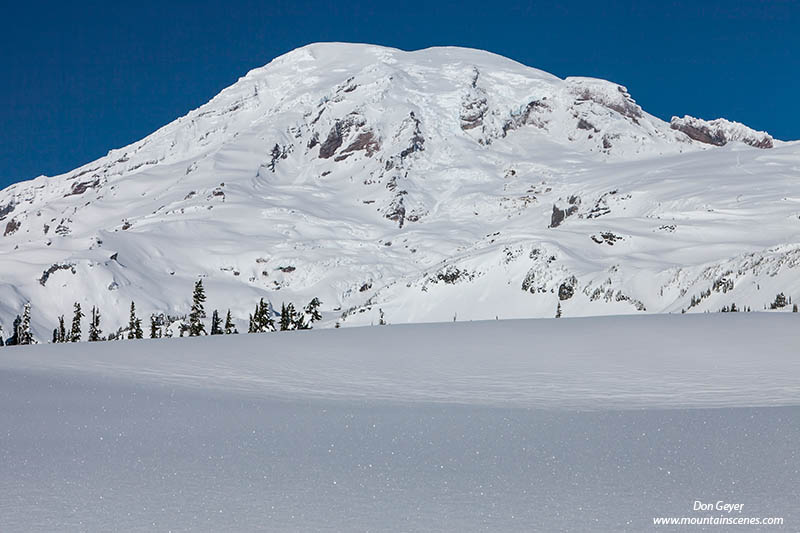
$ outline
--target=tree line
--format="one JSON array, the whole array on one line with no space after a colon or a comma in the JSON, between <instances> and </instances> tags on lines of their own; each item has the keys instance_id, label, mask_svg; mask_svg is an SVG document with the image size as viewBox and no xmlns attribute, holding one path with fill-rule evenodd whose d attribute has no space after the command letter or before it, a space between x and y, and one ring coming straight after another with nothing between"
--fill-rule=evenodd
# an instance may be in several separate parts
<instances>
[{"instance_id":1,"label":"tree line","mask_svg":"<svg viewBox=\"0 0 800 533\"><path fill-rule=\"evenodd\" d=\"M210 330L206 330L205 320L207 316L204 303L207 299L201 279L194 284L191 309L188 316L174 317L161 313L154 313L150 315L149 338L166 338L175 336L171 325L177 321L179 337L192 336L234 334L239 334L232 318L229 308L223 321L217 309L213 310L211 317ZM312 329L313 324L322 318L319 309L322 303L316 296L306 306L299 310L291 303L282 303L280 314L276 313L272 306L262 298L256 305L253 313L249 315L248 333L263 333L277 331ZM128 326L121 327L116 331L104 336L101 327L101 312L95 305L91 308L86 341L91 342L130 339L143 339L145 335L142 325L142 319L137 316L135 303L131 302ZM72 319L68 330L64 314L58 317L58 323L52 332L52 343L80 342L82 337L84 313L80 303L76 302L73 307ZM12 336L4 341L3 325L0 325L0 345L27 345L36 343L31 328L31 305L29 301L24 306L22 314L17 316L13 324Z\"/></svg>"}]
</instances>

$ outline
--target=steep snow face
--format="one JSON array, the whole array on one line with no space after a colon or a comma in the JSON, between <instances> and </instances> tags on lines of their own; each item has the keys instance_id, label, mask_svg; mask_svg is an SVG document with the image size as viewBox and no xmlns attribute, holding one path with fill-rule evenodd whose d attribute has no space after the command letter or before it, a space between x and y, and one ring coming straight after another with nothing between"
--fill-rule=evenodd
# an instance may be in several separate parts
<instances>
[{"instance_id":1,"label":"steep snow face","mask_svg":"<svg viewBox=\"0 0 800 533\"><path fill-rule=\"evenodd\" d=\"M16 184L0 192L0 321L8 325L25 301L33 301L35 333L44 338L60 313L69 314L73 301L100 306L106 331L123 325L131 299L142 313L185 314L193 280L204 278L211 307L230 308L238 319L246 318L258 298L303 303L316 295L323 300L325 324L370 324L383 313L389 322L552 316L560 302L564 316L715 309L731 303L760 309L779 292L798 293L800 145L788 143L764 152L736 142L719 149L693 139L643 111L622 86L599 79L557 77L486 52L452 47L408 52L368 45L315 44L293 51L250 73L206 104L141 140L67 174Z\"/></svg>"},{"instance_id":2,"label":"steep snow face","mask_svg":"<svg viewBox=\"0 0 800 533\"><path fill-rule=\"evenodd\" d=\"M738 122L732 122L725 119L719 119L707 121L686 115L682 118L673 117L670 124L671 128L685 133L693 139L704 143L722 146L731 142L741 142L757 148L774 148L773 138L766 132L754 130Z\"/></svg>"}]
</instances>

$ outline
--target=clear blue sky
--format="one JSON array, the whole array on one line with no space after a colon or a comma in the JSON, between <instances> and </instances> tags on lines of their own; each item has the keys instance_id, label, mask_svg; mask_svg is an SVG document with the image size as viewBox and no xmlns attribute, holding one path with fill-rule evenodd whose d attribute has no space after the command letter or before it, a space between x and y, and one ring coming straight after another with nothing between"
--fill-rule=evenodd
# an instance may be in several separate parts
<instances>
[{"instance_id":1,"label":"clear blue sky","mask_svg":"<svg viewBox=\"0 0 800 533\"><path fill-rule=\"evenodd\" d=\"M570 75L596 76L624 84L646 110L665 119L676 113L711 118L723 116L769 132L781 139L800 139L800 2L671 0L543 2L434 1L430 2L322 2L294 1L162 2L140 0L133 2L6 2L0 22L0 186L41 174L51 175L64 172L141 138L206 101L248 71L291 49L316 41L368 42L412 50L437 45L457 45L490 50L563 77Z\"/></svg>"}]
</instances>

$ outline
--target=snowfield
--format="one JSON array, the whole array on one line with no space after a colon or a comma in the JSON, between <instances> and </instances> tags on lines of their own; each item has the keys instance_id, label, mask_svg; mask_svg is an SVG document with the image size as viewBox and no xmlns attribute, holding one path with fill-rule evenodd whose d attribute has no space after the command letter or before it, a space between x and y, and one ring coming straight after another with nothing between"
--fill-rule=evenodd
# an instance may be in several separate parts
<instances>
[{"instance_id":1,"label":"snowfield","mask_svg":"<svg viewBox=\"0 0 800 533\"><path fill-rule=\"evenodd\" d=\"M0 528L4 531L101 530L180 531L258 530L287 531L648 531L658 516L701 516L690 509L695 499L745 504L742 516L783 516L786 530L795 530L800 519L795 503L800 500L800 332L798 314L733 313L445 323L195 338L0 348Z\"/></svg>"}]
</instances>

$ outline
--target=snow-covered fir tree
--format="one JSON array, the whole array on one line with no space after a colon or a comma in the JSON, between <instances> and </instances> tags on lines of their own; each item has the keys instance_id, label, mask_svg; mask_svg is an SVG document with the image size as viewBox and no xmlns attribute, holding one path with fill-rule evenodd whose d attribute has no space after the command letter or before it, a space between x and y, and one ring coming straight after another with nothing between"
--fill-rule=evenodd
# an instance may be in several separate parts
<instances>
[{"instance_id":1,"label":"snow-covered fir tree","mask_svg":"<svg viewBox=\"0 0 800 533\"><path fill-rule=\"evenodd\" d=\"M19 344L18 340L18 336L19 330L22 320L21 316L18 314L13 322L12 329L12 336L7 340L6 345L10 346Z\"/></svg>"},{"instance_id":2,"label":"snow-covered fir tree","mask_svg":"<svg viewBox=\"0 0 800 533\"><path fill-rule=\"evenodd\" d=\"M321 320L321 315L319 311L319 306L320 308L322 302L316 296L305 306L304 313L306 314L308 322L311 323Z\"/></svg>"},{"instance_id":3,"label":"snow-covered fir tree","mask_svg":"<svg viewBox=\"0 0 800 533\"><path fill-rule=\"evenodd\" d=\"M312 329L310 324L306 320L305 315L301 313L297 313L294 321L292 325L292 329L301 330Z\"/></svg>"},{"instance_id":4,"label":"snow-covered fir tree","mask_svg":"<svg viewBox=\"0 0 800 533\"><path fill-rule=\"evenodd\" d=\"M280 330L283 331L294 329L297 320L294 306L291 302L287 304L282 304L281 309L280 322L279 320Z\"/></svg>"},{"instance_id":5,"label":"snow-covered fir tree","mask_svg":"<svg viewBox=\"0 0 800 533\"><path fill-rule=\"evenodd\" d=\"M89 326L88 337L88 342L95 342L103 340L101 327L100 326L100 313L96 306L92 306L91 315Z\"/></svg>"},{"instance_id":6,"label":"snow-covered fir tree","mask_svg":"<svg viewBox=\"0 0 800 533\"><path fill-rule=\"evenodd\" d=\"M210 334L213 335L218 335L223 334L222 326L222 322L220 318L217 310L215 309L212 314L212 320Z\"/></svg>"},{"instance_id":7,"label":"snow-covered fir tree","mask_svg":"<svg viewBox=\"0 0 800 533\"><path fill-rule=\"evenodd\" d=\"M81 323L83 317L86 316L82 312L80 303L76 302L74 305L74 311L72 323L70 332L69 337L69 342L79 342L81 339L82 326Z\"/></svg>"},{"instance_id":8,"label":"snow-covered fir tree","mask_svg":"<svg viewBox=\"0 0 800 533\"><path fill-rule=\"evenodd\" d=\"M188 332L189 336L194 336L205 335L206 333L205 327L202 321L207 316L203 305L206 299L204 290L202 280L198 280L195 285L193 295L191 313L190 311L189 319Z\"/></svg>"},{"instance_id":9,"label":"snow-covered fir tree","mask_svg":"<svg viewBox=\"0 0 800 533\"><path fill-rule=\"evenodd\" d=\"M226 316L224 328L224 334L228 335L229 334L239 334L232 320L231 313L230 309L228 309Z\"/></svg>"},{"instance_id":10,"label":"snow-covered fir tree","mask_svg":"<svg viewBox=\"0 0 800 533\"><path fill-rule=\"evenodd\" d=\"M262 297L257 304L254 313L250 317L250 324L248 330L249 333L262 333L275 331L275 325L269 305Z\"/></svg>"},{"instance_id":11,"label":"snow-covered fir tree","mask_svg":"<svg viewBox=\"0 0 800 533\"><path fill-rule=\"evenodd\" d=\"M143 331L141 325L141 319L136 316L135 303L132 301L131 303L127 337L129 340L134 339L143 339Z\"/></svg>"},{"instance_id":12,"label":"snow-covered fir tree","mask_svg":"<svg viewBox=\"0 0 800 533\"><path fill-rule=\"evenodd\" d=\"M20 345L29 345L34 343L33 336L31 330L31 305L28 301L24 306L22 318L17 335L18 343Z\"/></svg>"},{"instance_id":13,"label":"snow-covered fir tree","mask_svg":"<svg viewBox=\"0 0 800 533\"><path fill-rule=\"evenodd\" d=\"M157 315L153 313L150 318L150 339L160 338L162 336L161 327L163 323L163 315Z\"/></svg>"},{"instance_id":14,"label":"snow-covered fir tree","mask_svg":"<svg viewBox=\"0 0 800 533\"><path fill-rule=\"evenodd\" d=\"M59 316L59 324L57 330L58 331L57 342L62 343L67 342L67 333L65 325L65 318L63 314Z\"/></svg>"},{"instance_id":15,"label":"snow-covered fir tree","mask_svg":"<svg viewBox=\"0 0 800 533\"><path fill-rule=\"evenodd\" d=\"M769 308L773 310L777 309L781 309L787 306L791 302L788 300L783 292L777 294L774 301L770 304Z\"/></svg>"}]
</instances>

